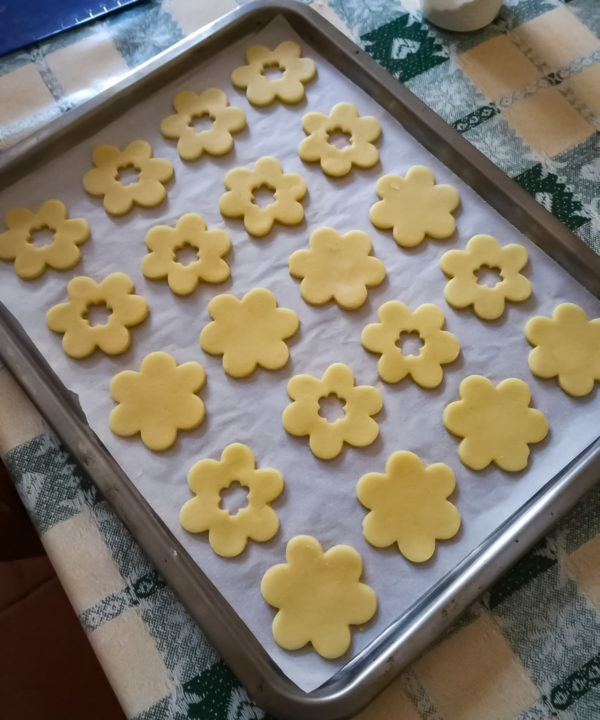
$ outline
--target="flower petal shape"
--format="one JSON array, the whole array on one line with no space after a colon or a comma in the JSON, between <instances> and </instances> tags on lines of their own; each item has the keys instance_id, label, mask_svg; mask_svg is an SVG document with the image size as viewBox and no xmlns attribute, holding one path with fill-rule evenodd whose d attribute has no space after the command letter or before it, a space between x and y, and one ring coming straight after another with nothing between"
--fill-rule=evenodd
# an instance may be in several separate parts
<instances>
[{"instance_id":1,"label":"flower petal shape","mask_svg":"<svg viewBox=\"0 0 600 720\"><path fill-rule=\"evenodd\" d=\"M266 602L279 610L273 621L272 628L275 641L286 650L297 650L310 643L321 656L332 659L339 657L347 651L351 643L350 626L363 624L372 618L377 608L377 598L372 588L360 581L362 570L362 559L355 549L346 545L337 545L324 552L319 542L313 536L297 535L289 541L286 548L286 563L273 566L262 577L261 592Z\"/></svg>"},{"instance_id":2,"label":"flower petal shape","mask_svg":"<svg viewBox=\"0 0 600 720\"><path fill-rule=\"evenodd\" d=\"M548 423L542 412L529 407L531 397L528 385L520 379L510 378L503 380L496 386L487 378L473 374L462 381L459 390L461 400L450 403L443 411L443 425L452 433L463 439L459 445L458 453L463 464L475 470L482 470L493 462L503 470L515 472L526 468L530 451L528 445L543 440L548 432Z\"/></svg>"},{"instance_id":3,"label":"flower petal shape","mask_svg":"<svg viewBox=\"0 0 600 720\"><path fill-rule=\"evenodd\" d=\"M185 503L180 512L180 521L185 530L192 533L208 532L209 543L214 552L223 557L238 556L245 548L249 539L259 542L266 542L275 535L279 527L279 518L269 504L280 495L284 486L282 475L273 468L257 469L254 456L250 449L242 444L236 443L228 446L223 450L219 461L208 459L197 462L189 471L188 482L195 497ZM248 490L247 506L232 514L221 506L221 493L235 481Z\"/></svg>"}]
</instances>

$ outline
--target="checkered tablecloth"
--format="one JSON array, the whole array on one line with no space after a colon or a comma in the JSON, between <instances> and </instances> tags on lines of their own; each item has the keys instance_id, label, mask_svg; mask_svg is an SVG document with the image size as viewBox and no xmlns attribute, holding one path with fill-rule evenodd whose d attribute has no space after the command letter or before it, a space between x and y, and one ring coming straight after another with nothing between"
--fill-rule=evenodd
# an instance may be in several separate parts
<instances>
[{"instance_id":1,"label":"checkered tablecloth","mask_svg":"<svg viewBox=\"0 0 600 720\"><path fill-rule=\"evenodd\" d=\"M340 28L600 254L600 2L596 0L508 0L493 24L478 32L461 35L437 30L394 0L315 0L312 6ZM235 677L214 651L87 476L44 423L7 370L0 368L0 452L127 716L141 720L183 718L209 720L263 718ZM405 671L360 717L369 720L495 720L564 718L570 720L598 720L600 713L600 492L597 487L540 543L480 600L442 640ZM234 0L151 0L134 8L0 59L0 150L88 98L158 52L235 6Z\"/></svg>"}]
</instances>

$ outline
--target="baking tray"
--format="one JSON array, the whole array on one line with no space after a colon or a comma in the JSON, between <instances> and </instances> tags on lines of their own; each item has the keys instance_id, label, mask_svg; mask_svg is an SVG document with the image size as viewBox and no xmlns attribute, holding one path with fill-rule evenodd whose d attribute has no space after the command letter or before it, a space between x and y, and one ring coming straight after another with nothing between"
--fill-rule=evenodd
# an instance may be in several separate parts
<instances>
[{"instance_id":1,"label":"baking tray","mask_svg":"<svg viewBox=\"0 0 600 720\"><path fill-rule=\"evenodd\" d=\"M310 694L304 693L281 673L234 611L227 604L146 503L86 423L72 395L63 387L8 312L0 311L0 354L54 428L83 464L202 627L259 704L281 717L335 718L354 713L419 652L490 583L551 525L555 518L567 510L600 474L600 440L595 441L415 604L350 661L332 679ZM406 130L473 188L492 206L563 266L595 295L600 295L600 259L486 159L362 52L309 8L290 3L261 3L245 6L155 58L109 90L4 155L0 163L0 190L116 117L144 97L235 40L266 25L277 15L282 15L305 41L401 122Z\"/></svg>"}]
</instances>

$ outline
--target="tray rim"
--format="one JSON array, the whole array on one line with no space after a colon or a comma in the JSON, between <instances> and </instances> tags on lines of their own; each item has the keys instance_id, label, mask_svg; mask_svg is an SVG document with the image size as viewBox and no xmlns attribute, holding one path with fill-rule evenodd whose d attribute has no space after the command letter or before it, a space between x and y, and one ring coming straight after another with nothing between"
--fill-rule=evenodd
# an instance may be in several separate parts
<instances>
[{"instance_id":1,"label":"tray rim","mask_svg":"<svg viewBox=\"0 0 600 720\"><path fill-rule=\"evenodd\" d=\"M553 478L484 543L442 579L445 586L425 611L420 601L320 688L310 693L303 692L281 672L240 619L169 532L86 423L72 398L7 311L0 303L0 355L51 425L94 479L125 524L175 590L184 605L259 704L282 718L338 718L354 712L364 705L530 546L596 481L600 468L600 438ZM351 79L401 122L399 113L412 122L418 117L421 133L409 132L431 151L431 132L442 151L441 161L456 172L448 160L466 160L461 176L470 186L483 176L509 196L518 219L530 222L535 234L524 233L570 272L594 294L600 296L600 258L587 246L365 53L313 9L293 0L261 0L238 8L167 49L125 76L121 81L7 151L0 159L0 189L44 161L83 124L85 128L106 119L117 101L136 89L143 94L155 74L170 82L163 72L170 65L177 67L204 46L220 42L236 33L241 37L282 14L302 37L296 23L322 43L330 43L333 60L319 47L319 51L342 72L339 65L354 65L361 78L375 81L368 88ZM406 625L408 615L417 615L409 629L398 627L400 620ZM383 96L395 100L394 112L380 101ZM469 568L461 576L448 578L467 563ZM136 102L135 92L126 101L123 111ZM144 511L143 524L138 517L140 504ZM472 167L476 163L481 169L478 175ZM376 650L383 642L385 651Z\"/></svg>"}]
</instances>

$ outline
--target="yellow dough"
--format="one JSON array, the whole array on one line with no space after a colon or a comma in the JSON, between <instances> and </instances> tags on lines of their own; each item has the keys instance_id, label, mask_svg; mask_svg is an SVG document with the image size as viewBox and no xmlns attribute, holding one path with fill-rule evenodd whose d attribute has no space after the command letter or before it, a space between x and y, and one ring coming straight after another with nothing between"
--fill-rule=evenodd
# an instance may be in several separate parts
<instances>
[{"instance_id":1,"label":"yellow dough","mask_svg":"<svg viewBox=\"0 0 600 720\"><path fill-rule=\"evenodd\" d=\"M227 97L223 91L215 88L209 88L200 94L190 91L181 91L175 95L174 106L176 113L164 119L161 124L161 132L166 138L178 140L177 149L182 160L196 160L205 152L212 155L223 155L230 151L233 146L232 134L240 131L246 126L246 116L240 108L230 107ZM193 126L194 119L209 118L212 122L212 128L199 132Z\"/></svg>"},{"instance_id":2,"label":"yellow dough","mask_svg":"<svg viewBox=\"0 0 600 720\"><path fill-rule=\"evenodd\" d=\"M550 378L557 377L561 388L567 393L574 396L583 396L591 392L594 386L594 382L600 380L600 318L589 320L584 310L574 303L562 303L553 310L552 318L538 317L530 318L525 327L525 334L528 341L535 346L529 355L529 366L533 374L542 378Z\"/></svg>"},{"instance_id":3,"label":"yellow dough","mask_svg":"<svg viewBox=\"0 0 600 720\"><path fill-rule=\"evenodd\" d=\"M269 370L279 369L287 363L289 356L289 350L285 340L297 331L299 324L298 316L292 310L278 307L276 297L268 290L256 287L239 300L233 295L219 295L212 299L208 308L213 321L204 327L200 336L200 344L206 352L215 355L223 355L223 367L226 373L233 377L244 377L251 374L257 365Z\"/></svg>"},{"instance_id":4,"label":"yellow dough","mask_svg":"<svg viewBox=\"0 0 600 720\"><path fill-rule=\"evenodd\" d=\"M82 358L88 356L97 348L107 354L118 354L124 352L130 346L130 333L128 328L140 324L148 316L148 306L143 297L133 294L134 286L130 278L124 273L112 273L99 283L88 277L80 276L73 278L67 285L69 301L52 307L47 313L46 320L48 327L55 332L63 334L62 345L65 352L73 358ZM110 313L106 324L90 325L87 315L91 307L99 305L105 307Z\"/></svg>"},{"instance_id":5,"label":"yellow dough","mask_svg":"<svg viewBox=\"0 0 600 720\"><path fill-rule=\"evenodd\" d=\"M396 301L390 301L383 304L378 311L379 323L369 324L362 330L361 343L368 350L381 355L377 365L379 376L385 381L391 383L398 382L408 375L421 387L430 388L437 387L443 379L442 365L454 361L460 352L460 346L457 339L452 333L442 330L445 320L443 312L434 304L423 304L413 312L403 303ZM417 332L423 344L418 355L404 354L400 345L401 333L413 333Z\"/></svg>"},{"instance_id":6,"label":"yellow dough","mask_svg":"<svg viewBox=\"0 0 600 720\"><path fill-rule=\"evenodd\" d=\"M510 378L502 381L496 386L484 376L472 375L462 381L459 389L461 400L450 403L444 410L443 423L450 432L463 439L459 445L458 453L462 463L475 470L482 470L492 462L502 469L508 471L519 471L526 468L530 452L528 444L539 442L545 438L548 432L548 423L542 412L529 407L531 397L528 385L520 379Z\"/></svg>"},{"instance_id":7,"label":"yellow dough","mask_svg":"<svg viewBox=\"0 0 600 720\"><path fill-rule=\"evenodd\" d=\"M376 547L382 548L397 543L400 552L411 562L425 562L434 554L437 539L448 539L457 534L462 520L457 508L446 499L455 489L455 479L452 470L445 463L437 463L424 467L418 455L407 451L397 451L387 459L385 474L371 473L362 476L357 485L357 495L360 502L370 511L363 520L363 531L365 539Z\"/></svg>"},{"instance_id":8,"label":"yellow dough","mask_svg":"<svg viewBox=\"0 0 600 720\"><path fill-rule=\"evenodd\" d=\"M330 459L336 457L341 452L344 442L357 447L364 447L374 442L379 433L378 423L370 416L377 414L382 408L382 398L380 392L372 386L355 386L354 374L346 364L336 363L329 366L321 379L306 374L293 376L288 383L288 393L293 401L284 411L282 418L284 429L294 436L308 436L310 449L317 458ZM344 417L331 422L319 414L320 407L319 401L332 395L344 402Z\"/></svg>"},{"instance_id":9,"label":"yellow dough","mask_svg":"<svg viewBox=\"0 0 600 720\"><path fill-rule=\"evenodd\" d=\"M250 46L246 52L247 65L236 68L233 72L231 77L233 85L237 88L246 90L246 96L250 103L257 106L263 106L271 104L276 98L286 103L299 103L304 97L305 92L304 84L312 79L316 73L316 67L313 59L301 57L301 47L293 41L284 41L273 50L261 45ZM281 78L269 79L264 72L267 68L278 68L282 74Z\"/></svg>"},{"instance_id":10,"label":"yellow dough","mask_svg":"<svg viewBox=\"0 0 600 720\"><path fill-rule=\"evenodd\" d=\"M470 239L464 250L450 250L443 255L440 261L441 270L452 279L447 282L444 293L447 302L453 307L464 308L472 305L477 316L486 320L498 319L503 313L505 308L505 301L522 302L530 296L532 290L530 281L519 272L528 262L527 248L517 244L501 246L494 237L487 235L476 235ZM483 268L497 268L502 279L493 288L479 283L476 273Z\"/></svg>"},{"instance_id":11,"label":"yellow dough","mask_svg":"<svg viewBox=\"0 0 600 720\"><path fill-rule=\"evenodd\" d=\"M177 295L187 295L194 291L199 282L220 283L230 276L229 264L221 258L229 252L231 244L228 234L221 230L207 230L206 225L201 216L190 213L182 216L174 228L164 225L154 227L146 234L146 246L150 252L142 259L141 266L143 274L150 279L167 279L170 289ZM181 264L176 258L176 252L187 247L191 248L197 252L197 260L185 265Z\"/></svg>"},{"instance_id":12,"label":"yellow dough","mask_svg":"<svg viewBox=\"0 0 600 720\"><path fill-rule=\"evenodd\" d=\"M300 175L293 173L284 174L282 167L278 160L272 157L262 157L257 160L252 170L240 167L230 170L225 177L225 185L227 192L222 195L219 202L219 210L225 217L243 218L245 228L249 234L259 237L267 234L275 222L287 225L294 225L300 223L304 216L303 208L300 202L306 193L306 184ZM264 188L274 193L274 201L262 209L254 200L254 192Z\"/></svg>"},{"instance_id":13,"label":"yellow dough","mask_svg":"<svg viewBox=\"0 0 600 720\"><path fill-rule=\"evenodd\" d=\"M256 469L254 455L248 447L236 443L225 447L219 461L211 459L201 460L194 465L188 475L188 483L195 497L185 503L180 511L180 521L185 530L192 533L208 532L209 543L213 551L223 557L238 556L245 548L249 539L259 542L265 542L272 538L278 530L279 521L276 513L269 504L282 493L284 485L282 476L277 470L270 468ZM232 514L221 507L221 493L235 481L248 490L247 505Z\"/></svg>"},{"instance_id":14,"label":"yellow dough","mask_svg":"<svg viewBox=\"0 0 600 720\"><path fill-rule=\"evenodd\" d=\"M339 103L333 107L329 115L313 112L306 114L303 118L302 126L308 137L303 140L299 147L299 155L302 160L308 162L319 162L324 173L331 176L340 177L349 173L353 165L362 168L370 168L379 161L378 149L372 144L381 134L380 122L373 116L359 117L356 107L349 103ZM329 141L329 135L334 132L340 132L350 136L350 144L340 149Z\"/></svg>"},{"instance_id":15,"label":"yellow dough","mask_svg":"<svg viewBox=\"0 0 600 720\"><path fill-rule=\"evenodd\" d=\"M0 260L13 261L16 274L23 279L32 280L43 274L47 267L57 270L65 270L74 267L80 260L80 251L78 247L88 239L90 234L89 226L86 220L81 218L69 219L65 205L57 200L45 201L36 213L24 208L13 208L6 212L6 231L0 234ZM33 241L35 232L49 229L53 234L53 242L37 248Z\"/></svg>"},{"instance_id":16,"label":"yellow dough","mask_svg":"<svg viewBox=\"0 0 600 720\"><path fill-rule=\"evenodd\" d=\"M367 287L377 286L384 280L386 273L384 264L378 259L370 255L372 248L369 236L362 231L351 231L342 236L332 228L319 228L312 233L309 240L310 250L297 250L289 257L289 270L291 275L302 279L300 290L303 298L306 302L318 305L326 303L332 299L342 307L348 309L359 308L367 299Z\"/></svg>"},{"instance_id":17,"label":"yellow dough","mask_svg":"<svg viewBox=\"0 0 600 720\"><path fill-rule=\"evenodd\" d=\"M298 650L310 642L315 651L325 658L338 658L350 648L351 638L350 625L360 625L371 619L377 610L377 599L372 587L360 582L362 571L362 560L357 551L346 545L337 545L324 552L319 542L313 537L306 535L297 535L289 541L286 548L286 563L273 566L264 575L261 584L262 595L268 604L278 609L272 624L273 638L285 650Z\"/></svg>"},{"instance_id":18,"label":"yellow dough","mask_svg":"<svg viewBox=\"0 0 600 720\"><path fill-rule=\"evenodd\" d=\"M371 207L369 217L374 226L382 230L393 229L393 236L398 245L404 247L413 247L419 245L426 235L435 239L443 239L451 236L455 229L455 220L451 213L458 207L460 200L457 190L451 185L436 185L433 173L425 166L412 166L404 177L395 175L385 175L377 181L376 192L380 200Z\"/></svg>"},{"instance_id":19,"label":"yellow dough","mask_svg":"<svg viewBox=\"0 0 600 720\"><path fill-rule=\"evenodd\" d=\"M139 372L131 370L122 371L113 377L110 384L111 399L120 404L111 411L109 423L112 432L120 436L129 437L139 433L143 442L150 450L157 451L167 450L175 442L178 430L189 430L198 426L205 417L204 403L196 394L205 384L205 372L198 362L187 362L178 366L174 358L166 352L153 352L142 359Z\"/></svg>"},{"instance_id":20,"label":"yellow dough","mask_svg":"<svg viewBox=\"0 0 600 720\"><path fill-rule=\"evenodd\" d=\"M118 147L106 145L99 146L94 150L93 159L95 167L84 175L83 184L86 191L93 196L103 196L104 209L108 214L123 215L130 211L134 204L144 207L150 207L160 204L166 196L164 184L173 177L173 167L167 159L154 158L150 144L142 140L132 141L122 152ZM125 185L119 180L119 171L131 168L138 172L138 181Z\"/></svg>"}]
</instances>

